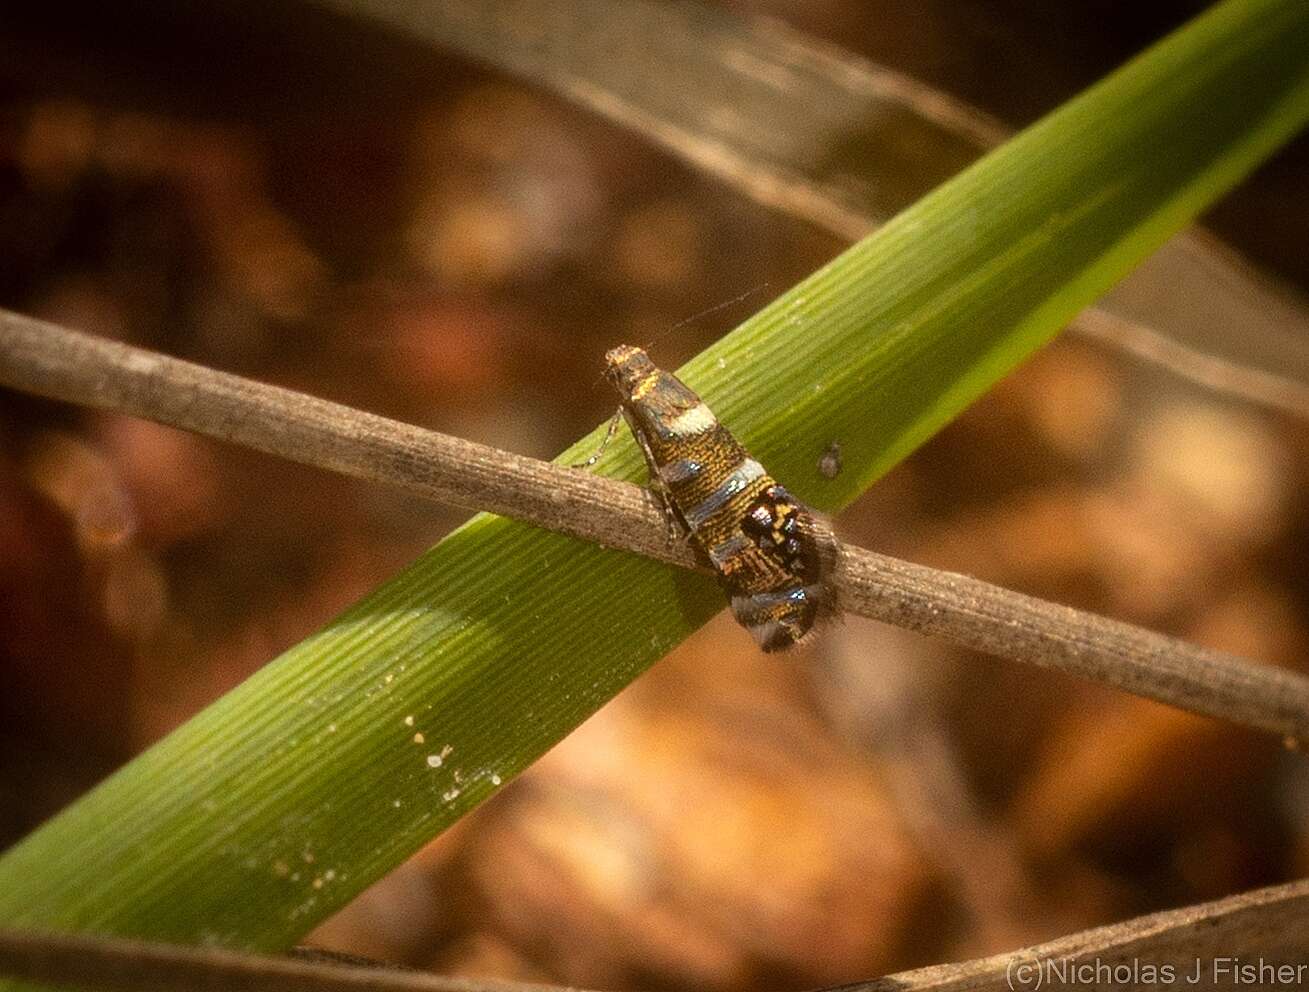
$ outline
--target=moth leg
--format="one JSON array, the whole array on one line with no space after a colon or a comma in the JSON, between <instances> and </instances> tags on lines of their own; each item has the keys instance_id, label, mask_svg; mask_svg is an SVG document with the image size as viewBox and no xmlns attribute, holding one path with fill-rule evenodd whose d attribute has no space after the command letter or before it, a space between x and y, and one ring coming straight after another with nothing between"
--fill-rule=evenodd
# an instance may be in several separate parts
<instances>
[{"instance_id":1,"label":"moth leg","mask_svg":"<svg viewBox=\"0 0 1309 992\"><path fill-rule=\"evenodd\" d=\"M598 461L616 434L619 421L622 415L622 406L616 409L609 423L607 431L595 453L583 462L573 463L570 467L577 469L588 469Z\"/></svg>"},{"instance_id":2,"label":"moth leg","mask_svg":"<svg viewBox=\"0 0 1309 992\"><path fill-rule=\"evenodd\" d=\"M669 493L662 481L656 475L653 479L649 490L661 507L666 525L665 542L669 547L689 539L690 533L677 511Z\"/></svg>"},{"instance_id":3,"label":"moth leg","mask_svg":"<svg viewBox=\"0 0 1309 992\"><path fill-rule=\"evenodd\" d=\"M646 437L639 431L633 431L634 436L643 452L647 465L649 481L648 489L660 505L666 522L666 544L671 546L689 538L689 530L677 511L670 491L658 471L658 464Z\"/></svg>"}]
</instances>

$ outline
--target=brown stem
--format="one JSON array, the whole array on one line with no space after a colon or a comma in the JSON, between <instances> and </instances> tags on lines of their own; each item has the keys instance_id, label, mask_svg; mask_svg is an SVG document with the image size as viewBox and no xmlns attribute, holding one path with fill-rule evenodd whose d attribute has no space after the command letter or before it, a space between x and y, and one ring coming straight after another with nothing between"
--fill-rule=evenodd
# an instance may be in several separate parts
<instances>
[{"instance_id":1,"label":"brown stem","mask_svg":"<svg viewBox=\"0 0 1309 992\"><path fill-rule=\"evenodd\" d=\"M0 975L34 982L64 984L97 992L372 992L580 992L559 987L499 980L449 977L369 963L357 964L311 957L283 957L121 938L73 934L42 933L0 929Z\"/></svg>"},{"instance_id":2,"label":"brown stem","mask_svg":"<svg viewBox=\"0 0 1309 992\"><path fill-rule=\"evenodd\" d=\"M138 416L473 510L484 510L687 568L699 568L688 547L668 543L663 513L647 489L509 453L308 396L0 310L0 384L66 401ZM965 647L1071 673L1168 704L1278 734L1293 742L1309 738L1309 678L964 577L846 546L835 579L843 610L947 639Z\"/></svg>"},{"instance_id":3,"label":"brown stem","mask_svg":"<svg viewBox=\"0 0 1309 992\"><path fill-rule=\"evenodd\" d=\"M1140 986L1215 988L1240 986L1231 969L1238 964L1279 970L1247 985L1304 985L1303 935L1309 924L1309 881L1297 881L1063 936L1047 943L982 959L931 966L841 987L840 992L997 992L1023 988L1136 986L1123 976L1140 975ZM182 990L226 992L570 992L560 987L482 979L452 978L382 966L246 954L234 951L76 934L34 933L0 929L0 975L44 983L68 984L98 992L178 992ZM1160 977L1166 968L1176 979Z\"/></svg>"}]
</instances>

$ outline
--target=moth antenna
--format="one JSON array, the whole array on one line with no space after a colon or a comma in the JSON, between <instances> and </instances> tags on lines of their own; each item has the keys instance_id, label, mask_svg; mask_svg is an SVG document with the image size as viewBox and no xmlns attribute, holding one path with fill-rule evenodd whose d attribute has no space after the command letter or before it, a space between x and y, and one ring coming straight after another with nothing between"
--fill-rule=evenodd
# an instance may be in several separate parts
<instances>
[{"instance_id":1,"label":"moth antenna","mask_svg":"<svg viewBox=\"0 0 1309 992\"><path fill-rule=\"evenodd\" d=\"M748 298L768 289L770 284L767 280L729 299L692 314L661 330L643 344L643 348L648 352L655 350L655 346L669 335L689 325L697 322L709 316L733 306Z\"/></svg>"},{"instance_id":2,"label":"moth antenna","mask_svg":"<svg viewBox=\"0 0 1309 992\"><path fill-rule=\"evenodd\" d=\"M770 284L766 281L728 300L717 304L683 319L661 333L665 335L710 315L734 305L759 292L768 288Z\"/></svg>"},{"instance_id":3,"label":"moth antenna","mask_svg":"<svg viewBox=\"0 0 1309 992\"><path fill-rule=\"evenodd\" d=\"M622 409L620 405L616 410L609 422L606 433L595 453L583 462L573 464L569 467L577 469L586 469L592 467L602 456L616 434L620 418L622 414Z\"/></svg>"}]
</instances>

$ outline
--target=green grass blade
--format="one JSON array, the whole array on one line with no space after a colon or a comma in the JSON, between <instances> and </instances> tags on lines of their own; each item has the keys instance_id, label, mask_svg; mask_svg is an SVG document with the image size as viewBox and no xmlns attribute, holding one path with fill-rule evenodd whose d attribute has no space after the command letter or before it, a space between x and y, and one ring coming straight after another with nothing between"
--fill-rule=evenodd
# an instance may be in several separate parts
<instances>
[{"instance_id":1,"label":"green grass blade","mask_svg":"<svg viewBox=\"0 0 1309 992\"><path fill-rule=\"evenodd\" d=\"M496 518L477 517L339 619L277 659L0 858L0 920L268 949L285 947L512 777L724 604L708 580ZM682 370L686 378L780 480L823 509L838 509L1056 332L1058 328L1309 120L1309 5L1300 0L1228 0L960 175L762 311ZM604 470L633 480L645 474L626 438L603 461ZM844 446L845 473L828 482L815 469L819 455L833 438ZM589 454L593 437L573 449Z\"/></svg>"}]
</instances>

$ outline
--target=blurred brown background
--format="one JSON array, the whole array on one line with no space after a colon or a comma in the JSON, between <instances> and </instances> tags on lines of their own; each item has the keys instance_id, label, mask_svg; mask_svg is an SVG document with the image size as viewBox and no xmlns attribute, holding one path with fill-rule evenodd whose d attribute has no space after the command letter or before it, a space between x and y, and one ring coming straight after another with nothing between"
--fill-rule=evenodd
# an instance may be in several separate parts
<instances>
[{"instance_id":1,"label":"blurred brown background","mask_svg":"<svg viewBox=\"0 0 1309 992\"><path fill-rule=\"evenodd\" d=\"M615 126L511 80L350 21L294 6L48 3L11 3L0 17L0 305L534 456L549 457L612 411L599 356L618 341L649 342L671 368L842 248L832 237L763 209ZM499 796L316 932L315 943L421 967L621 988L802 988L1009 948L1087 926L1301 875L1309 868L1309 781L1302 758L1255 734L864 622L848 621L796 658L766 658L720 616ZM439 539L462 514L163 428L0 393L0 845L9 843ZM839 520L848 539L1269 661L1305 665L1308 436L1303 422L1223 400L1084 342L1062 339L993 391ZM1200 3L824 0L805 4L739 2L973 102L1016 127L1035 118L1202 8ZM1226 200L1206 221L1270 272L1309 290L1309 145L1302 139ZM741 302L679 327L682 320L744 294Z\"/></svg>"}]
</instances>

